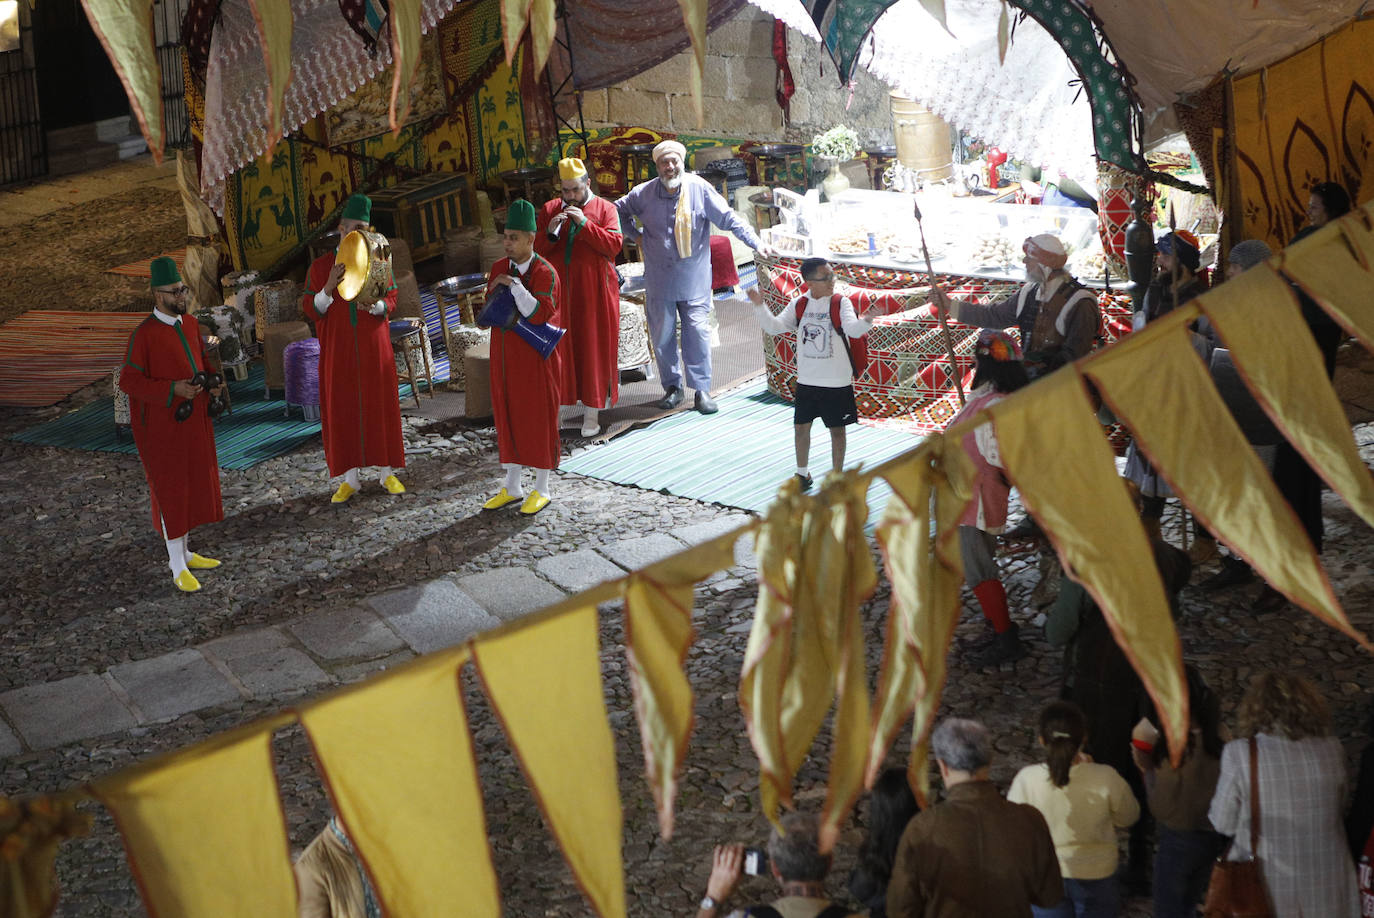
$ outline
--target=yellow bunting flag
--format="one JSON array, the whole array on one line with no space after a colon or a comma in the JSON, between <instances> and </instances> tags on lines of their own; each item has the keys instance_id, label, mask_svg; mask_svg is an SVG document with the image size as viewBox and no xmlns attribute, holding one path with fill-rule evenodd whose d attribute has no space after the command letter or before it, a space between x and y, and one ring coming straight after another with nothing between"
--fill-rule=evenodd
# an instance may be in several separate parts
<instances>
[{"instance_id":1,"label":"yellow bunting flag","mask_svg":"<svg viewBox=\"0 0 1374 918\"><path fill-rule=\"evenodd\" d=\"M692 54L690 65L690 87L697 127L702 129L704 122L704 110L703 87L707 38L707 26L708 0L678 0L681 9L685 27L691 42Z\"/></svg>"},{"instance_id":2,"label":"yellow bunting flag","mask_svg":"<svg viewBox=\"0 0 1374 918\"><path fill-rule=\"evenodd\" d=\"M923 806L929 792L928 739L947 674L947 652L960 612L962 565L957 544L958 521L970 497L971 465L958 444L937 435L928 440L913 456L884 475L896 495L887 504L876 531L892 591L883 660L874 712L865 783L872 787L899 728L915 710L908 776Z\"/></svg>"},{"instance_id":3,"label":"yellow bunting flag","mask_svg":"<svg viewBox=\"0 0 1374 918\"><path fill-rule=\"evenodd\" d=\"M1197 302L1228 348L1254 395L1290 442L1345 501L1370 524L1374 526L1374 479L1359 455L1346 414L1327 377L1321 355L1301 315L1293 290L1268 264L1255 267ZM1254 321L1256 314L1263 314L1263 322Z\"/></svg>"},{"instance_id":4,"label":"yellow bunting flag","mask_svg":"<svg viewBox=\"0 0 1374 918\"><path fill-rule=\"evenodd\" d=\"M509 66L513 62L516 51L528 25L536 72L543 72L554 40L556 28L556 0L500 0L506 62Z\"/></svg>"},{"instance_id":5,"label":"yellow bunting flag","mask_svg":"<svg viewBox=\"0 0 1374 918\"><path fill-rule=\"evenodd\" d=\"M269 151L281 139L283 131L284 101L286 89L291 80L293 20L292 4L273 0L249 0L262 46L265 71L268 81L267 101L268 109L268 139Z\"/></svg>"},{"instance_id":6,"label":"yellow bunting flag","mask_svg":"<svg viewBox=\"0 0 1374 918\"><path fill-rule=\"evenodd\" d=\"M45 918L53 913L59 898L55 862L60 843L67 839L89 834L91 819L87 813L77 811L73 798L36 797L25 800L13 799L0 795L0 918Z\"/></svg>"},{"instance_id":7,"label":"yellow bunting flag","mask_svg":"<svg viewBox=\"0 0 1374 918\"><path fill-rule=\"evenodd\" d=\"M739 700L760 768L760 791L765 816L776 824L779 804L791 802L791 780L794 773L784 743L784 688L789 681L794 622L793 593L802 535L802 518L812 499L799 494L796 481L791 479L780 488L777 497L769 507L756 537L755 547L758 569L758 598L739 685ZM794 714L794 699L788 713Z\"/></svg>"},{"instance_id":8,"label":"yellow bunting flag","mask_svg":"<svg viewBox=\"0 0 1374 918\"><path fill-rule=\"evenodd\" d=\"M594 606L553 616L472 642L473 661L527 779L577 881L600 918L622 918L626 910L621 851L622 818L613 741L604 704L600 670L597 611Z\"/></svg>"},{"instance_id":9,"label":"yellow bunting flag","mask_svg":"<svg viewBox=\"0 0 1374 918\"><path fill-rule=\"evenodd\" d=\"M1363 642L1344 615L1312 545L1258 457L1231 416L1192 345L1187 327L1193 318L1192 310L1177 310L1086 363L1084 371L1097 385L1116 416L1132 430L1137 444L1163 478L1212 533L1247 559L1274 587L1333 626ZM1294 342L1274 339L1273 350L1291 347Z\"/></svg>"},{"instance_id":10,"label":"yellow bunting flag","mask_svg":"<svg viewBox=\"0 0 1374 918\"><path fill-rule=\"evenodd\" d=\"M468 657L465 647L444 651L301 708L299 718L311 741L320 770L342 824L369 873L388 914L409 915L461 914L478 918L501 915L497 882L490 856L481 795L457 673Z\"/></svg>"},{"instance_id":11,"label":"yellow bunting flag","mask_svg":"<svg viewBox=\"0 0 1374 918\"><path fill-rule=\"evenodd\" d=\"M870 726L870 702L868 697L864 635L859 606L872 595L877 583L876 567L865 535L868 480L850 471L841 478L829 477L824 498L830 503L828 519L806 532L800 581L804 586L806 604L812 607L808 617L822 625L830 650L830 674L835 700L826 802L820 819L819 844L822 853L831 852L852 806L863 789Z\"/></svg>"},{"instance_id":12,"label":"yellow bunting flag","mask_svg":"<svg viewBox=\"0 0 1374 918\"><path fill-rule=\"evenodd\" d=\"M832 705L837 699L831 772L821 838L823 851L833 845L837 829L862 784L869 728L859 603L871 594L877 577L863 532L866 515L863 483L852 472L840 479L832 479L822 497L808 498L798 494L795 480L784 485L760 530L757 545L759 565L759 598L741 677L740 700L761 767L761 798L765 816L776 822L780 806L791 802L791 783Z\"/></svg>"},{"instance_id":13,"label":"yellow bunting flag","mask_svg":"<svg viewBox=\"0 0 1374 918\"><path fill-rule=\"evenodd\" d=\"M296 889L270 747L272 731L291 721L285 716L241 728L144 767L136 767L92 784L92 793L114 814L149 915L187 918L290 918L296 915Z\"/></svg>"},{"instance_id":14,"label":"yellow bunting flag","mask_svg":"<svg viewBox=\"0 0 1374 918\"><path fill-rule=\"evenodd\" d=\"M1006 474L1055 547L1067 570L1097 602L1116 640L1133 665L1155 703L1172 753L1180 756L1188 738L1189 714L1180 643L1152 550L1126 488L1116 471L1114 457L1075 366L1062 369L990 407Z\"/></svg>"},{"instance_id":15,"label":"yellow bunting flag","mask_svg":"<svg viewBox=\"0 0 1374 918\"><path fill-rule=\"evenodd\" d=\"M161 164L163 156L164 135L161 73L154 44L153 4L145 0L81 0L93 30L111 61L129 97L131 110L137 121L155 162Z\"/></svg>"},{"instance_id":16,"label":"yellow bunting flag","mask_svg":"<svg viewBox=\"0 0 1374 918\"><path fill-rule=\"evenodd\" d=\"M733 548L739 534L735 532L631 574L624 582L626 651L649 783L654 797L663 839L671 838L678 776L685 756L693 718L693 694L682 666L695 633L692 624L693 593L696 583L734 564Z\"/></svg>"},{"instance_id":17,"label":"yellow bunting flag","mask_svg":"<svg viewBox=\"0 0 1374 918\"><path fill-rule=\"evenodd\" d=\"M1278 267L1351 334L1359 338L1367 349L1374 349L1374 303L1369 295L1374 286L1374 235L1364 223L1371 211L1363 210L1340 220L1338 225L1329 225L1281 254Z\"/></svg>"},{"instance_id":18,"label":"yellow bunting flag","mask_svg":"<svg viewBox=\"0 0 1374 918\"><path fill-rule=\"evenodd\" d=\"M389 106L389 123L393 135L398 135L407 118L411 104L411 86L418 70L423 50L421 28L421 0L389 0L390 6L388 17L393 59L393 75Z\"/></svg>"}]
</instances>

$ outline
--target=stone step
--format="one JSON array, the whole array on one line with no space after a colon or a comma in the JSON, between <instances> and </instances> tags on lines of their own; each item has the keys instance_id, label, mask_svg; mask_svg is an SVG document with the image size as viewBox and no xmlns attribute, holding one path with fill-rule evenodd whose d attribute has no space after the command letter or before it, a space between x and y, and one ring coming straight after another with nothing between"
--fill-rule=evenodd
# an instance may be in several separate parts
<instances>
[{"instance_id":1,"label":"stone step","mask_svg":"<svg viewBox=\"0 0 1374 918\"><path fill-rule=\"evenodd\" d=\"M147 152L147 144L141 134L133 133L105 140L91 139L81 145L49 148L49 176L55 176L83 172L135 157Z\"/></svg>"},{"instance_id":2,"label":"stone step","mask_svg":"<svg viewBox=\"0 0 1374 918\"><path fill-rule=\"evenodd\" d=\"M138 132L137 124L131 116L127 114L85 124L76 125L47 132L48 150L56 152L76 148L88 147L96 143L115 142Z\"/></svg>"}]
</instances>

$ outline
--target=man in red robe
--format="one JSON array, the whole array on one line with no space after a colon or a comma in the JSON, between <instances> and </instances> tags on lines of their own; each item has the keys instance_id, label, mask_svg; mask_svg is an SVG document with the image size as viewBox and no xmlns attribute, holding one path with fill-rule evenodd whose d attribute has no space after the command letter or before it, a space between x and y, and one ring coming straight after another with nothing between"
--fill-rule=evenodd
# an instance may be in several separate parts
<instances>
[{"instance_id":1,"label":"man in red robe","mask_svg":"<svg viewBox=\"0 0 1374 918\"><path fill-rule=\"evenodd\" d=\"M623 245L616 205L591 193L588 173L581 159L570 158L559 161L561 197L545 203L538 216L535 251L550 261L557 271L563 292L565 335L558 345L562 360L562 399L565 404L581 403L585 408L580 432L584 437L592 437L600 430L599 409L614 405L618 398L619 280L613 264Z\"/></svg>"},{"instance_id":2,"label":"man in red robe","mask_svg":"<svg viewBox=\"0 0 1374 918\"><path fill-rule=\"evenodd\" d=\"M395 308L398 295L393 281L382 299L369 304L343 299L336 290L344 274L344 266L336 263L336 254L324 254L315 260L310 269L302 304L304 314L314 322L321 347L319 370L322 434L329 475L345 477L331 498L333 504L346 501L360 488L359 471L362 466L379 467L381 485L392 495L406 492L394 471L405 466L398 387L388 316ZM340 239L369 226L371 202L364 194L349 197L339 224Z\"/></svg>"},{"instance_id":3,"label":"man in red robe","mask_svg":"<svg viewBox=\"0 0 1374 918\"><path fill-rule=\"evenodd\" d=\"M191 570L208 570L220 566L220 561L194 553L187 547L187 534L193 527L223 519L219 475L213 428L208 411L210 394L191 379L208 368L197 320L187 313L188 291L172 258L164 256L152 261L151 280L155 303L153 314L132 332L118 384L130 397L131 427L150 490L152 522L165 539L175 586L184 592L197 592L201 586ZM190 401L190 414L183 421L176 420L177 408Z\"/></svg>"},{"instance_id":4,"label":"man in red robe","mask_svg":"<svg viewBox=\"0 0 1374 918\"><path fill-rule=\"evenodd\" d=\"M549 504L549 472L559 466L560 454L558 423L560 392L559 345L546 359L512 327L493 327L490 345L490 389L501 463L506 472L504 486L484 504L483 510L496 510L520 501L520 513L533 516ZM504 237L506 257L493 264L486 292L489 301L497 287L506 286L514 299L518 317L533 325L559 324L561 291L555 267L534 251L537 218L532 204L519 198L508 207ZM526 497L521 479L524 466L536 469L534 487Z\"/></svg>"}]
</instances>

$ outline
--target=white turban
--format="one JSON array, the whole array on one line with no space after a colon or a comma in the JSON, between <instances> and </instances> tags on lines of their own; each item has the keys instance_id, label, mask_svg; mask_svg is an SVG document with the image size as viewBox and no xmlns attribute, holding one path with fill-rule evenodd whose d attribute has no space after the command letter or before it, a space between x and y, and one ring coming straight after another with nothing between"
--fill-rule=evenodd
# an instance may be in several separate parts
<instances>
[{"instance_id":1,"label":"white turban","mask_svg":"<svg viewBox=\"0 0 1374 918\"><path fill-rule=\"evenodd\" d=\"M1051 234L1038 234L1025 240L1022 248L1025 253L1048 267L1055 269L1062 268L1067 260L1067 252L1062 242L1058 237Z\"/></svg>"},{"instance_id":2,"label":"white turban","mask_svg":"<svg viewBox=\"0 0 1374 918\"><path fill-rule=\"evenodd\" d=\"M679 157L685 161L686 157L686 149L683 144L675 140L663 140L656 145L651 152L652 160L656 163L664 155L670 153L677 153Z\"/></svg>"}]
</instances>

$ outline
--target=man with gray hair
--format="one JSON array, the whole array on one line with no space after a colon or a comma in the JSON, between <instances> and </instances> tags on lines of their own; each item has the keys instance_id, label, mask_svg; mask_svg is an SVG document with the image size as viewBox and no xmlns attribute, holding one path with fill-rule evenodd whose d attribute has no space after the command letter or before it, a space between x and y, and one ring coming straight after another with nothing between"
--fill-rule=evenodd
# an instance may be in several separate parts
<instances>
[{"instance_id":1,"label":"man with gray hair","mask_svg":"<svg viewBox=\"0 0 1374 918\"><path fill-rule=\"evenodd\" d=\"M745 865L746 857L758 858L761 852L736 844L716 846L706 892L698 907L697 918L717 918L725 901L733 892L746 868L751 873L761 873L764 866L768 866L783 895L768 905L757 905L729 913L729 918L845 918L851 914L850 909L831 903L826 896L824 883L831 865L831 856L819 851L819 821L814 814L791 812L780 819L781 831L775 830L770 836L767 851L768 865L760 863Z\"/></svg>"},{"instance_id":2,"label":"man with gray hair","mask_svg":"<svg viewBox=\"0 0 1374 918\"><path fill-rule=\"evenodd\" d=\"M705 415L719 410L710 396L712 370L710 342L711 276L709 245L712 225L731 232L754 251L762 247L757 236L707 180L685 171L686 147L674 140L664 140L651 153L659 176L639 184L616 202L624 238L639 242L643 258L647 318L660 379L666 393L657 406L670 411L683 402L684 369L686 384L695 390L695 409ZM680 357L678 339L679 318L682 324Z\"/></svg>"},{"instance_id":3,"label":"man with gray hair","mask_svg":"<svg viewBox=\"0 0 1374 918\"><path fill-rule=\"evenodd\" d=\"M1020 918L1031 914L1031 906L1050 907L1062 899L1063 885L1053 841L1043 816L1034 807L1007 802L989 779L991 743L987 728L975 721L948 717L937 726L930 741L946 791L944 800L916 815L907 826L899 844L888 888L887 918Z\"/></svg>"}]
</instances>

